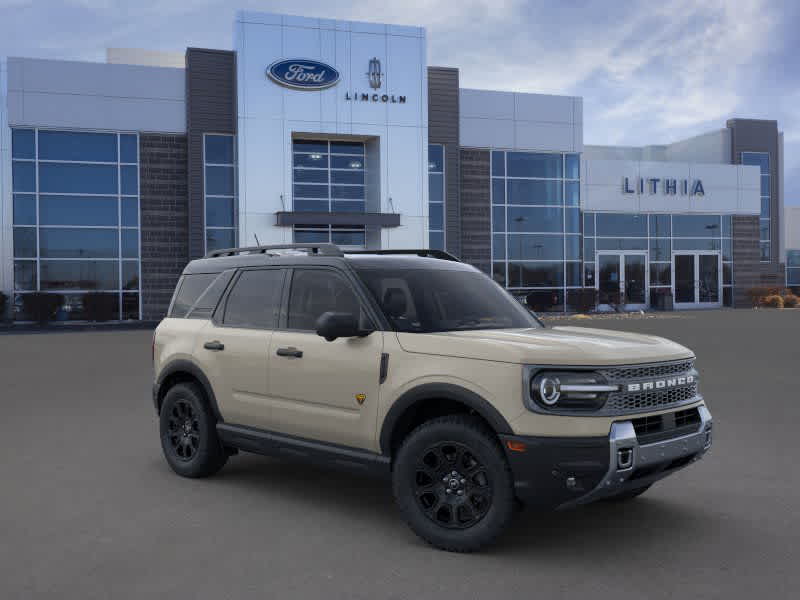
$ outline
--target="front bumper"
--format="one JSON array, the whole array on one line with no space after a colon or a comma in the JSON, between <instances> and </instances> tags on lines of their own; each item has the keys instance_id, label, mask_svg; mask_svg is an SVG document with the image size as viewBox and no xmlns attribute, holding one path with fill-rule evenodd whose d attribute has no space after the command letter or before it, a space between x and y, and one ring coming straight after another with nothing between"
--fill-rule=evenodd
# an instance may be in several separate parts
<instances>
[{"instance_id":1,"label":"front bumper","mask_svg":"<svg viewBox=\"0 0 800 600\"><path fill-rule=\"evenodd\" d=\"M583 504L649 485L700 459L712 444L712 418L705 405L697 407L701 423L690 433L648 444L639 444L632 420L614 421L608 437L574 438L554 438L507 435L500 436L514 476L517 496L526 503L534 506L560 509ZM524 447L524 452L512 449Z\"/></svg>"}]
</instances>

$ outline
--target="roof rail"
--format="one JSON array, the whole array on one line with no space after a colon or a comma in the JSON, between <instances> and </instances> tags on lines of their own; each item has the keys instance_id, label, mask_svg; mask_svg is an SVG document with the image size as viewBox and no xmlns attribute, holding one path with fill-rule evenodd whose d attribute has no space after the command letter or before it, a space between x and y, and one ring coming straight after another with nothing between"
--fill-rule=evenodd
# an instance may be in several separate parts
<instances>
[{"instance_id":1,"label":"roof rail","mask_svg":"<svg viewBox=\"0 0 800 600\"><path fill-rule=\"evenodd\" d=\"M229 256L233 256L241 254L266 254L279 257L279 253L271 251L280 250L306 250L309 256L331 256L342 257L343 253L337 245L328 243L321 243L319 244L287 244L269 245L229 248L221 249L212 251L206 254L204 258L213 258Z\"/></svg>"},{"instance_id":2,"label":"roof rail","mask_svg":"<svg viewBox=\"0 0 800 600\"><path fill-rule=\"evenodd\" d=\"M414 255L422 257L458 262L462 262L458 258L447 252L441 250L431 249L390 249L386 250L366 250L346 251L347 254L364 254L387 255Z\"/></svg>"}]
</instances>

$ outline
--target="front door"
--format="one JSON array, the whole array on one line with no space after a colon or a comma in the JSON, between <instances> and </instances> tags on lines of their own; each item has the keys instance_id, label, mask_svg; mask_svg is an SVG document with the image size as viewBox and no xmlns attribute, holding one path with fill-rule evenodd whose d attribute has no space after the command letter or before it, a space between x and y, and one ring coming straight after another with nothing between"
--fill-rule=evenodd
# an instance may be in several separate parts
<instances>
[{"instance_id":1,"label":"front door","mask_svg":"<svg viewBox=\"0 0 800 600\"><path fill-rule=\"evenodd\" d=\"M629 252L598 252L596 269L597 277L596 282L599 298L598 302L600 306L620 306L627 310L638 310L647 307L648 283L647 272L648 268L646 252Z\"/></svg>"},{"instance_id":2,"label":"front door","mask_svg":"<svg viewBox=\"0 0 800 600\"><path fill-rule=\"evenodd\" d=\"M719 252L681 252L673 254L673 287L675 308L716 308L722 306L720 256Z\"/></svg>"}]
</instances>

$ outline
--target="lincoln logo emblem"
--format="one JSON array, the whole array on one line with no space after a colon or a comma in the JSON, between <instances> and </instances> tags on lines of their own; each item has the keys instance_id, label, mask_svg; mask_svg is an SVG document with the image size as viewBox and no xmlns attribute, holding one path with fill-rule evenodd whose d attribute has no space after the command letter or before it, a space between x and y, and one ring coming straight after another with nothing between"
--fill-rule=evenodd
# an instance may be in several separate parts
<instances>
[{"instance_id":1,"label":"lincoln logo emblem","mask_svg":"<svg viewBox=\"0 0 800 600\"><path fill-rule=\"evenodd\" d=\"M381 66L379 59L376 56L369 61L369 65L367 74L371 88L375 89L379 89L382 83L381 80L382 79Z\"/></svg>"}]
</instances>

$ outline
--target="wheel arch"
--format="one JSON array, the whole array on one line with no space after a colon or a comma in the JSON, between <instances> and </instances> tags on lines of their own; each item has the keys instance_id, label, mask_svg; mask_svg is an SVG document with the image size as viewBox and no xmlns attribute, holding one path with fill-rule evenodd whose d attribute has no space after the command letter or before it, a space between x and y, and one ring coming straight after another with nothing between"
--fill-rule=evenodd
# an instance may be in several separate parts
<instances>
[{"instance_id":1,"label":"wheel arch","mask_svg":"<svg viewBox=\"0 0 800 600\"><path fill-rule=\"evenodd\" d=\"M421 385L405 392L394 402L384 419L379 438L381 452L387 456L392 456L403 437L419 424L419 419L428 415L437 416L462 413L474 414L480 418L497 434L512 434L513 430L507 421L497 409L481 396L470 390L454 384L432 383Z\"/></svg>"},{"instance_id":2,"label":"wheel arch","mask_svg":"<svg viewBox=\"0 0 800 600\"><path fill-rule=\"evenodd\" d=\"M156 382L153 393L155 408L159 415L164 397L169 389L178 383L187 382L197 382L203 389L213 414L219 423L224 422L218 406L215 394L209 380L197 365L187 360L178 359L171 362L163 369Z\"/></svg>"}]
</instances>

